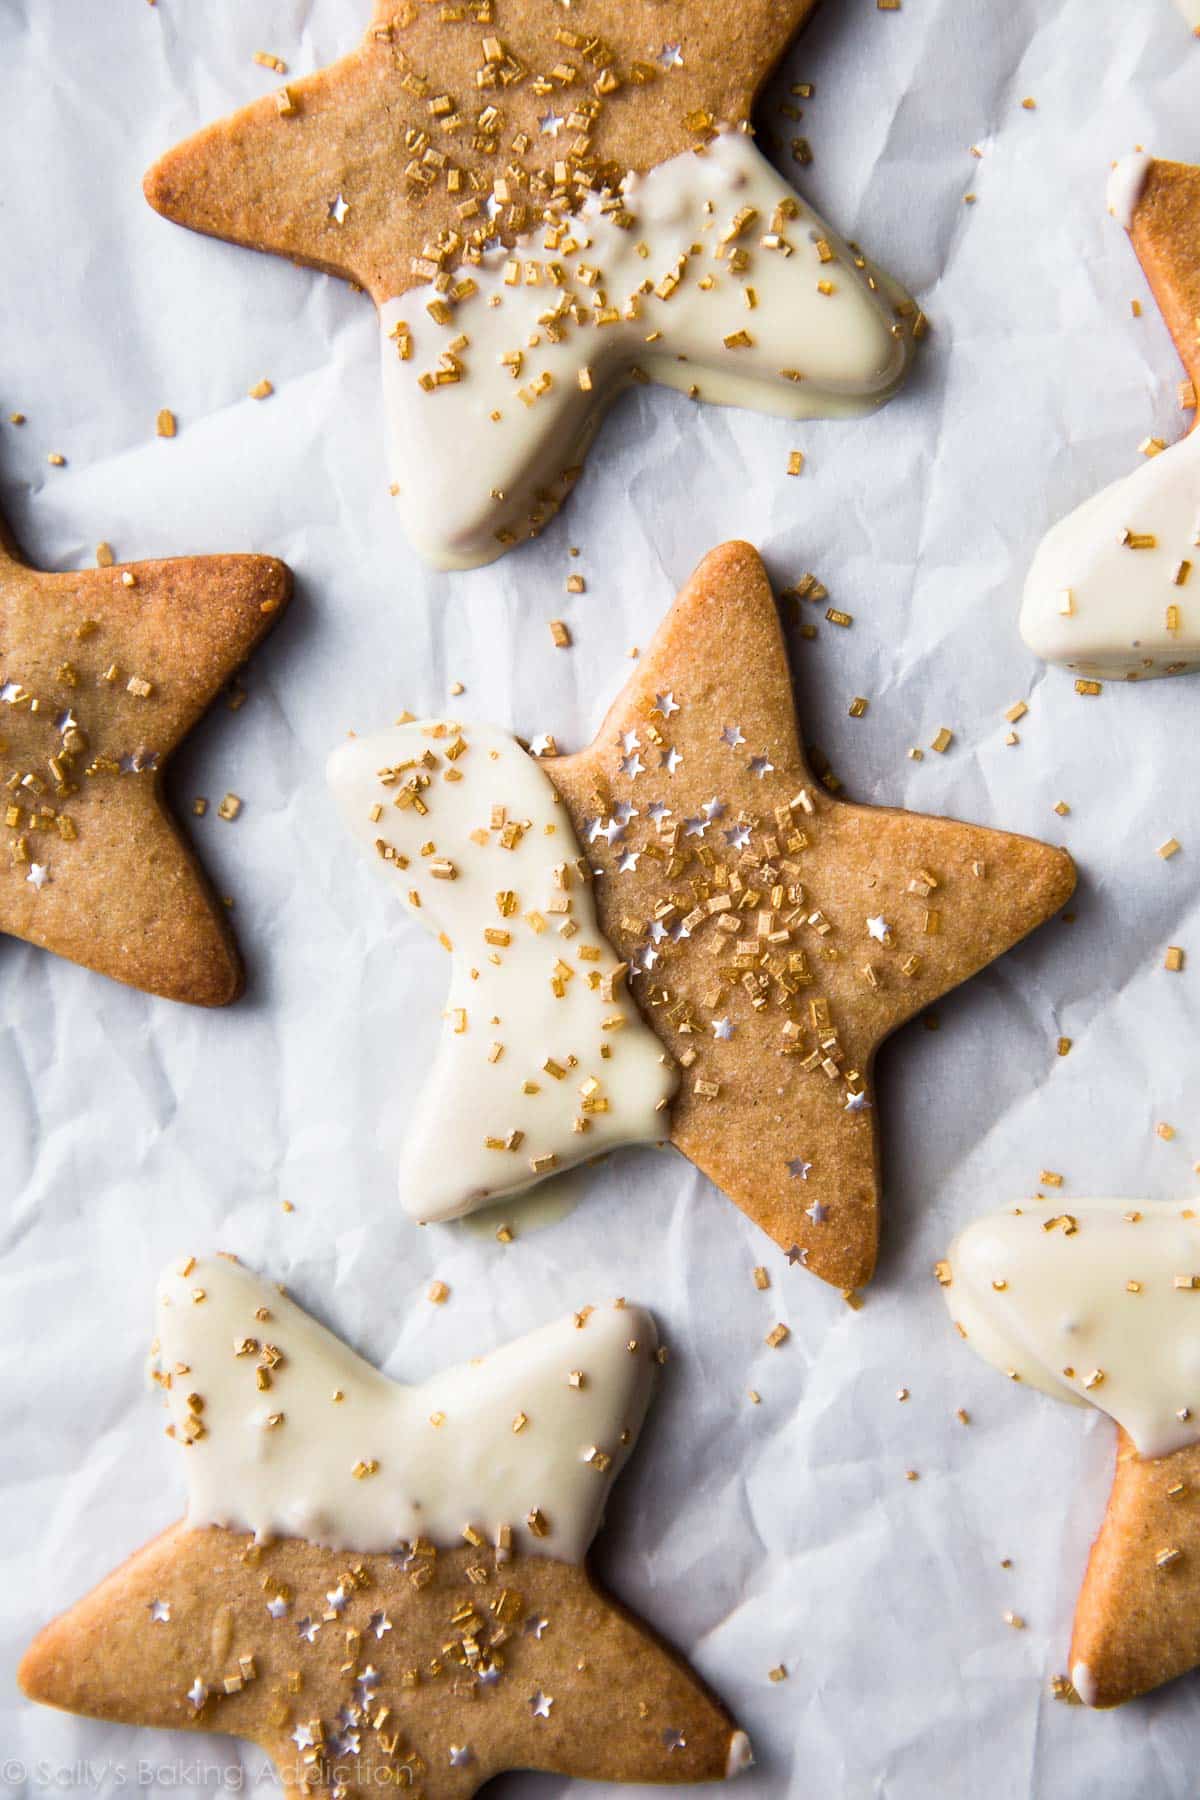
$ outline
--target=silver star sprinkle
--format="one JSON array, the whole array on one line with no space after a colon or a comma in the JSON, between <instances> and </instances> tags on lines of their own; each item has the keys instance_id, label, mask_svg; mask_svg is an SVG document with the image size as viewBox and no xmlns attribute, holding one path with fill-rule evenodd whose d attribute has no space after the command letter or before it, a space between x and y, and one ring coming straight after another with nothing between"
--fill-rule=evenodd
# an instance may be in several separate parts
<instances>
[{"instance_id":1,"label":"silver star sprinkle","mask_svg":"<svg viewBox=\"0 0 1200 1800\"><path fill-rule=\"evenodd\" d=\"M449 1749L449 1756L450 1766L456 1768L463 1768L468 1766L472 1759L472 1751L469 1745L451 1745Z\"/></svg>"},{"instance_id":2,"label":"silver star sprinkle","mask_svg":"<svg viewBox=\"0 0 1200 1800\"><path fill-rule=\"evenodd\" d=\"M716 821L723 817L727 809L726 805L715 796L703 804L701 810L706 820L710 822Z\"/></svg>"},{"instance_id":3,"label":"silver star sprinkle","mask_svg":"<svg viewBox=\"0 0 1200 1800\"><path fill-rule=\"evenodd\" d=\"M721 742L731 748L736 748L745 743L745 739L737 724L725 726L720 735Z\"/></svg>"},{"instance_id":4,"label":"silver star sprinkle","mask_svg":"<svg viewBox=\"0 0 1200 1800\"><path fill-rule=\"evenodd\" d=\"M631 872L636 871L641 851L626 850L622 853L617 865L617 872Z\"/></svg>"},{"instance_id":5,"label":"silver star sprinkle","mask_svg":"<svg viewBox=\"0 0 1200 1800\"><path fill-rule=\"evenodd\" d=\"M655 703L651 711L668 720L674 713L680 710L680 706L676 703L672 691L655 695Z\"/></svg>"},{"instance_id":6,"label":"silver star sprinkle","mask_svg":"<svg viewBox=\"0 0 1200 1800\"><path fill-rule=\"evenodd\" d=\"M272 1620L278 1620L286 1616L290 1604L287 1600L279 1596L275 1596L266 1603L266 1608Z\"/></svg>"},{"instance_id":7,"label":"silver star sprinkle","mask_svg":"<svg viewBox=\"0 0 1200 1800\"><path fill-rule=\"evenodd\" d=\"M35 862L31 864L30 869L25 880L40 892L51 879L49 867Z\"/></svg>"},{"instance_id":8,"label":"silver star sprinkle","mask_svg":"<svg viewBox=\"0 0 1200 1800\"><path fill-rule=\"evenodd\" d=\"M154 1598L149 1604L148 1609L153 1623L165 1623L170 1622L171 1615L169 1603Z\"/></svg>"},{"instance_id":9,"label":"silver star sprinkle","mask_svg":"<svg viewBox=\"0 0 1200 1800\"><path fill-rule=\"evenodd\" d=\"M326 1600L331 1611L340 1616L346 1605L348 1597L343 1586L340 1583L336 1589L326 1594Z\"/></svg>"},{"instance_id":10,"label":"silver star sprinkle","mask_svg":"<svg viewBox=\"0 0 1200 1800\"><path fill-rule=\"evenodd\" d=\"M821 1202L814 1200L806 1210L807 1217L815 1224L823 1223L827 1216L827 1209Z\"/></svg>"},{"instance_id":11,"label":"silver star sprinkle","mask_svg":"<svg viewBox=\"0 0 1200 1800\"><path fill-rule=\"evenodd\" d=\"M550 1622L545 1618L535 1615L531 1615L525 1620L523 1629L524 1635L535 1637L539 1642Z\"/></svg>"},{"instance_id":12,"label":"silver star sprinkle","mask_svg":"<svg viewBox=\"0 0 1200 1800\"><path fill-rule=\"evenodd\" d=\"M535 1695L530 1698L529 1703L533 1718L549 1719L550 1710L554 1702L552 1697L547 1696L539 1689Z\"/></svg>"},{"instance_id":13,"label":"silver star sprinkle","mask_svg":"<svg viewBox=\"0 0 1200 1800\"><path fill-rule=\"evenodd\" d=\"M344 221L350 209L340 191L335 200L328 203L328 217L340 226Z\"/></svg>"},{"instance_id":14,"label":"silver star sprinkle","mask_svg":"<svg viewBox=\"0 0 1200 1800\"><path fill-rule=\"evenodd\" d=\"M749 772L757 776L761 779L774 770L774 766L765 754L751 759L748 765Z\"/></svg>"},{"instance_id":15,"label":"silver star sprinkle","mask_svg":"<svg viewBox=\"0 0 1200 1800\"><path fill-rule=\"evenodd\" d=\"M686 1739L681 1731L676 1728L668 1727L662 1731L662 1740L665 1747L669 1752L686 1748Z\"/></svg>"},{"instance_id":16,"label":"silver star sprinkle","mask_svg":"<svg viewBox=\"0 0 1200 1800\"><path fill-rule=\"evenodd\" d=\"M196 1712L200 1711L208 1697L208 1689L197 1675L186 1696Z\"/></svg>"},{"instance_id":17,"label":"silver star sprinkle","mask_svg":"<svg viewBox=\"0 0 1200 1800\"><path fill-rule=\"evenodd\" d=\"M891 927L883 916L867 917L866 923L869 936L880 943L885 943L890 935Z\"/></svg>"},{"instance_id":18,"label":"silver star sprinkle","mask_svg":"<svg viewBox=\"0 0 1200 1800\"><path fill-rule=\"evenodd\" d=\"M744 825L738 825L732 828L725 830L723 834L726 844L735 849L741 850L750 846L750 829Z\"/></svg>"},{"instance_id":19,"label":"silver star sprinkle","mask_svg":"<svg viewBox=\"0 0 1200 1800\"><path fill-rule=\"evenodd\" d=\"M299 1750L313 1747L315 1742L314 1736L309 1725L301 1723L291 1735L292 1740Z\"/></svg>"},{"instance_id":20,"label":"silver star sprinkle","mask_svg":"<svg viewBox=\"0 0 1200 1800\"><path fill-rule=\"evenodd\" d=\"M806 1181L813 1165L800 1156L788 1161L787 1166L788 1172L791 1177Z\"/></svg>"},{"instance_id":21,"label":"silver star sprinkle","mask_svg":"<svg viewBox=\"0 0 1200 1800\"><path fill-rule=\"evenodd\" d=\"M683 756L672 747L660 755L660 766L664 767L672 776L683 760Z\"/></svg>"},{"instance_id":22,"label":"silver star sprinkle","mask_svg":"<svg viewBox=\"0 0 1200 1800\"><path fill-rule=\"evenodd\" d=\"M712 1021L712 1027L714 1038L718 1041L726 1042L731 1040L734 1034L735 1028L732 1022L727 1017L719 1020Z\"/></svg>"},{"instance_id":23,"label":"silver star sprinkle","mask_svg":"<svg viewBox=\"0 0 1200 1800\"><path fill-rule=\"evenodd\" d=\"M377 1639L381 1639L385 1633L393 1629L390 1619L385 1611L378 1611L371 1615L368 1624L368 1628L374 1631Z\"/></svg>"},{"instance_id":24,"label":"silver star sprinkle","mask_svg":"<svg viewBox=\"0 0 1200 1800\"><path fill-rule=\"evenodd\" d=\"M539 118L539 127L542 134L557 138L565 122L564 116L558 115L552 108Z\"/></svg>"},{"instance_id":25,"label":"silver star sprinkle","mask_svg":"<svg viewBox=\"0 0 1200 1800\"><path fill-rule=\"evenodd\" d=\"M684 66L684 60L681 45L677 43L666 43L660 51L657 60L664 69L680 68Z\"/></svg>"},{"instance_id":26,"label":"silver star sprinkle","mask_svg":"<svg viewBox=\"0 0 1200 1800\"><path fill-rule=\"evenodd\" d=\"M807 1247L803 1248L797 1245L793 1244L786 1254L787 1261L789 1266L806 1265L809 1252Z\"/></svg>"},{"instance_id":27,"label":"silver star sprinkle","mask_svg":"<svg viewBox=\"0 0 1200 1800\"><path fill-rule=\"evenodd\" d=\"M857 1113L869 1108L871 1104L864 1090L856 1093L847 1094L844 1111Z\"/></svg>"},{"instance_id":28,"label":"silver star sprinkle","mask_svg":"<svg viewBox=\"0 0 1200 1800\"><path fill-rule=\"evenodd\" d=\"M657 823L663 818L669 815L671 810L663 801L655 800L647 807L647 816L653 823Z\"/></svg>"},{"instance_id":29,"label":"silver star sprinkle","mask_svg":"<svg viewBox=\"0 0 1200 1800\"><path fill-rule=\"evenodd\" d=\"M307 1616L298 1622L296 1626L298 1635L302 1640L311 1644L315 1639L320 1629L320 1622Z\"/></svg>"},{"instance_id":30,"label":"silver star sprinkle","mask_svg":"<svg viewBox=\"0 0 1200 1800\"><path fill-rule=\"evenodd\" d=\"M645 771L645 766L636 751L621 758L620 767L621 773L634 779L641 773Z\"/></svg>"}]
</instances>

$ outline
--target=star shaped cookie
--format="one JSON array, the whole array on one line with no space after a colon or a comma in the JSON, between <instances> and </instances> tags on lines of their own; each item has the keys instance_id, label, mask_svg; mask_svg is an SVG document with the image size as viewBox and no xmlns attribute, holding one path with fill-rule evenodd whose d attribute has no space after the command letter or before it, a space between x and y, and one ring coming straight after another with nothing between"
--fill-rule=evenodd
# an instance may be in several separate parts
<instances>
[{"instance_id":1,"label":"star shaped cookie","mask_svg":"<svg viewBox=\"0 0 1200 1800\"><path fill-rule=\"evenodd\" d=\"M263 556L209 556L120 565L55 575L30 568L0 527L0 758L5 855L0 860L0 934L17 936L151 994L209 1006L235 1000L244 982L227 917L166 803L162 779L169 756L274 622L291 593L285 565Z\"/></svg>"},{"instance_id":2,"label":"star shaped cookie","mask_svg":"<svg viewBox=\"0 0 1200 1800\"><path fill-rule=\"evenodd\" d=\"M1109 210L1126 229L1188 375L1180 394L1182 407L1193 412L1193 430L1175 445L1147 437L1137 469L1098 493L1053 527L1037 550L1025 583L1020 630L1032 650L1087 680L1139 680L1191 672L1200 667L1200 609L1195 598L1200 579L1200 433L1195 424L1200 379L1200 167L1165 161L1140 151L1113 166L1108 193Z\"/></svg>"},{"instance_id":3,"label":"star shaped cookie","mask_svg":"<svg viewBox=\"0 0 1200 1800\"><path fill-rule=\"evenodd\" d=\"M1040 1196L973 1223L962 1233L937 1271L952 1318L968 1346L1016 1382L1107 1413L1116 1424L1116 1466L1104 1520L1091 1552L1076 1606L1070 1651L1071 1684L1085 1704L1107 1709L1200 1666L1200 1614L1197 1603L1200 1556L1200 1408L1196 1372L1200 1237L1195 1206L1184 1202L1074 1198L1064 1212Z\"/></svg>"},{"instance_id":4,"label":"star shaped cookie","mask_svg":"<svg viewBox=\"0 0 1200 1800\"><path fill-rule=\"evenodd\" d=\"M631 968L635 998L684 1072L671 1117L671 1141L805 1268L844 1290L863 1285L873 1272L878 1235L879 1147L871 1075L878 1046L899 1026L982 968L1059 910L1075 887L1075 868L1066 852L1015 834L840 800L815 778L801 750L785 646L766 571L753 547L731 542L709 554L685 586L589 750L543 760L597 872L596 899L603 932Z\"/></svg>"},{"instance_id":5,"label":"star shaped cookie","mask_svg":"<svg viewBox=\"0 0 1200 1800\"><path fill-rule=\"evenodd\" d=\"M436 564L473 567L542 529L570 488L607 402L632 381L659 380L694 395L798 417L871 411L902 382L920 321L916 306L808 208L754 146L747 124L756 94L809 11L813 0L746 0L736 15L671 0L636 0L569 10L536 0L435 5L379 0L363 44L340 62L267 96L173 149L146 176L145 193L155 209L186 226L350 277L372 294L381 316L385 403L398 503L413 542Z\"/></svg>"},{"instance_id":6,"label":"star shaped cookie","mask_svg":"<svg viewBox=\"0 0 1200 1800\"><path fill-rule=\"evenodd\" d=\"M466 1800L501 1770L537 1769L594 1780L693 1782L733 1776L751 1763L749 1742L688 1667L592 1581L583 1560L609 1490L637 1434L653 1382L656 1342L652 1320L635 1306L591 1307L413 1389L385 1380L279 1292L230 1261L217 1258L169 1271L159 1288L159 1375L189 1478L189 1518L156 1538L40 1634L23 1659L18 1680L30 1699L121 1724L225 1733L259 1745L271 1758L287 1795L417 1792L429 1800Z\"/></svg>"}]
</instances>

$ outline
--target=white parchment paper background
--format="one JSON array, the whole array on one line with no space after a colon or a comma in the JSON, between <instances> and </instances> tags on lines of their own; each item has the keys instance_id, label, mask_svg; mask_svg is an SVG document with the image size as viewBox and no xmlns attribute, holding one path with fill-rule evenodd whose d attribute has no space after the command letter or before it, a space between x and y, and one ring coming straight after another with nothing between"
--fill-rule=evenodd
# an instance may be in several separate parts
<instances>
[{"instance_id":1,"label":"white parchment paper background","mask_svg":"<svg viewBox=\"0 0 1200 1800\"><path fill-rule=\"evenodd\" d=\"M1179 435L1176 363L1129 249L1102 206L1108 161L1136 144L1200 161L1200 50L1167 0L913 0L885 15L869 0L828 0L787 67L817 85L801 126L816 150L803 190L921 297L935 325L908 390L874 421L798 427L639 390L609 419L575 500L543 540L481 573L431 574L407 550L386 496L373 308L341 283L184 233L150 214L138 181L156 152L274 82L250 57L264 47L304 74L353 45L369 8L356 0L0 0L0 416L26 411L24 429L0 426L0 498L18 535L44 567L84 566L102 537L126 557L240 549L278 552L298 573L298 599L255 662L243 711L218 710L178 763L177 796L242 794L239 822L195 821L196 840L234 914L252 978L246 999L218 1015L153 1002L9 940L0 945L0 1440L4 1645L0 1689L0 1774L15 1791L172 1792L190 1769L229 1783L240 1753L228 1741L113 1729L24 1705L11 1672L30 1635L180 1511L182 1482L142 1379L155 1270L184 1251L225 1247L263 1268L391 1373L415 1378L588 1300L623 1291L653 1306L675 1353L636 1460L618 1487L596 1563L615 1591L689 1653L752 1733L760 1764L740 1791L752 1797L1194 1795L1200 1680L1096 1717L1052 1702L1082 1565L1106 1495L1112 1428L1005 1384L954 1338L929 1269L962 1220L1031 1189L1044 1166L1065 1172L1068 1194L1180 1195L1200 1150L1194 1049L1200 960L1197 679L1081 698L1026 654L1015 631L1019 586L1034 543L1051 520L1132 465L1144 434ZM675 1154L622 1155L570 1182L574 1211L506 1248L468 1228L413 1229L393 1200L397 1136L434 1040L445 967L345 841L322 787L325 752L348 727L372 728L407 706L458 712L585 742L693 563L732 534L756 541L781 584L813 567L855 624L796 645L800 718L857 798L948 813L1065 840L1082 865L1076 922L1056 923L895 1041L879 1068L887 1188L880 1273L860 1314L797 1269ZM513 1775L502 1793L551 1800L565 1783ZM905 759L943 724L956 732L949 755ZM1010 749L1002 710L1021 697L1031 709ZM1191 949L1189 972L1161 970L1167 942ZM570 620L575 648L551 647L552 616ZM162 406L178 412L177 440L153 436ZM423 1298L434 1273L453 1289L440 1310ZM781 1351L762 1346L776 1318L793 1329ZM243 396L265 374L278 390L266 405ZM793 444L809 458L801 481L783 474ZM585 597L563 595L569 565L587 575ZM1184 853L1164 864L1154 848L1173 832Z\"/></svg>"}]
</instances>

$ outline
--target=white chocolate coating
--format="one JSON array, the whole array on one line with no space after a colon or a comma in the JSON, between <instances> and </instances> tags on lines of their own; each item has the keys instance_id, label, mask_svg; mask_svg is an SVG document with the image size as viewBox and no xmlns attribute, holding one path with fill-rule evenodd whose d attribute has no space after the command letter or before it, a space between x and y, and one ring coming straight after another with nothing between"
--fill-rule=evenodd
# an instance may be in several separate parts
<instances>
[{"instance_id":1,"label":"white chocolate coating","mask_svg":"<svg viewBox=\"0 0 1200 1800\"><path fill-rule=\"evenodd\" d=\"M1113 165L1108 180L1106 196L1107 209L1127 232L1132 228L1133 217L1154 158L1147 152L1139 150L1121 159Z\"/></svg>"},{"instance_id":2,"label":"white chocolate coating","mask_svg":"<svg viewBox=\"0 0 1200 1800\"><path fill-rule=\"evenodd\" d=\"M726 1769L726 1779L731 1779L753 1767L755 1760L750 1739L744 1731L736 1730L730 1740Z\"/></svg>"},{"instance_id":3,"label":"white chocolate coating","mask_svg":"<svg viewBox=\"0 0 1200 1800\"><path fill-rule=\"evenodd\" d=\"M1132 474L1104 489L1051 529L1037 549L1025 586L1019 627L1026 644L1046 661L1063 664L1081 676L1104 678L1147 678L1191 671L1200 665L1200 431L1194 431L1181 442L1145 460ZM1135 548L1122 541L1127 532L1154 538L1152 546Z\"/></svg>"},{"instance_id":4,"label":"white chocolate coating","mask_svg":"<svg viewBox=\"0 0 1200 1800\"><path fill-rule=\"evenodd\" d=\"M1175 0L1186 21L1197 35L1200 35L1200 0Z\"/></svg>"},{"instance_id":5,"label":"white chocolate coating","mask_svg":"<svg viewBox=\"0 0 1200 1800\"><path fill-rule=\"evenodd\" d=\"M454 948L443 1032L427 1084L406 1102L407 1129L400 1174L402 1203L421 1222L458 1217L617 1145L665 1141L679 1072L624 990L618 959L599 931L589 869L564 806L548 776L511 736L493 727L418 721L345 743L329 760L329 782L351 832L367 846L383 877L429 930ZM406 784L427 778L417 810Z\"/></svg>"},{"instance_id":6,"label":"white chocolate coating","mask_svg":"<svg viewBox=\"0 0 1200 1800\"><path fill-rule=\"evenodd\" d=\"M1098 1407L1125 1428L1142 1456L1158 1457L1200 1440L1200 1212L1187 1203L1103 1199L1071 1201L1065 1215L1043 1201L1028 1202L972 1223L960 1236L949 1254L950 1284L944 1291L949 1310L972 1348L996 1367L1057 1398Z\"/></svg>"},{"instance_id":7,"label":"white chocolate coating","mask_svg":"<svg viewBox=\"0 0 1200 1800\"><path fill-rule=\"evenodd\" d=\"M230 1259L186 1261L163 1274L157 1297L158 1369L189 1480L188 1524L252 1531L261 1542L287 1535L339 1550L380 1553L422 1537L440 1546L458 1545L468 1524L492 1541L498 1525L509 1524L522 1551L580 1563L600 1522L607 1495L638 1434L652 1389L656 1335L652 1319L639 1308L610 1305L557 1321L413 1388L388 1380L279 1292ZM534 1508L542 1513L547 1532L538 1537L525 1524ZM528 1422L515 1433L512 1422L523 1412ZM263 1366L271 1385L259 1389Z\"/></svg>"},{"instance_id":8,"label":"white chocolate coating","mask_svg":"<svg viewBox=\"0 0 1200 1800\"><path fill-rule=\"evenodd\" d=\"M1035 654L1089 679L1143 679L1188 672L1200 665L1200 577L1191 566L1200 562L1200 432L1147 459L1132 474L1110 485L1053 526L1039 545L1026 579L1020 618L1021 635ZM1115 163L1108 179L1107 207L1124 229L1130 230L1153 157L1139 150Z\"/></svg>"},{"instance_id":9,"label":"white chocolate coating","mask_svg":"<svg viewBox=\"0 0 1200 1800\"><path fill-rule=\"evenodd\" d=\"M855 415L872 410L896 392L911 359L912 335L898 320L897 303L915 318L912 302L872 272L796 195L742 132L723 132L702 155L687 152L625 182L619 198L591 197L582 212L506 251L489 252L480 268L465 271L478 290L453 305L444 325L428 315L429 288L413 289L381 308L385 412L397 499L410 539L429 560L442 567L470 567L489 561L549 519L566 490L609 401L638 374L722 404L753 407L791 418ZM420 385L449 350L461 377L427 391ZM725 340L743 333L751 339L727 348ZM782 243L764 247L775 229Z\"/></svg>"}]
</instances>

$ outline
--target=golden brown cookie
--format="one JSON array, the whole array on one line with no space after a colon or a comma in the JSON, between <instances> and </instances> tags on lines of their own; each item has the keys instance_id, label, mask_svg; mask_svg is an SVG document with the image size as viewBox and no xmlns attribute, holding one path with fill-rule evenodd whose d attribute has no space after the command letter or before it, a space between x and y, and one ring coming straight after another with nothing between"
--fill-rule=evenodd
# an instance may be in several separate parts
<instances>
[{"instance_id":1,"label":"golden brown cookie","mask_svg":"<svg viewBox=\"0 0 1200 1800\"><path fill-rule=\"evenodd\" d=\"M1066 1211L1038 1196L971 1223L936 1271L959 1335L1011 1381L1108 1413L1118 1427L1116 1467L1106 1514L1091 1553L1076 1609L1070 1653L1070 1679L1077 1696L1091 1707L1114 1707L1200 1665L1200 1411L1197 1406L1195 1349L1200 1297L1200 1229L1195 1206L1179 1201L1072 1198Z\"/></svg>"},{"instance_id":2,"label":"golden brown cookie","mask_svg":"<svg viewBox=\"0 0 1200 1800\"><path fill-rule=\"evenodd\" d=\"M811 0L753 0L733 14L667 0L593 0L576 14L539 0L450 5L379 0L364 43L347 58L211 126L167 154L146 176L146 196L161 213L192 228L350 276L370 292L380 311L384 408L397 504L412 542L439 567L477 566L543 529L573 485L606 406L630 382L658 381L698 398L796 417L866 414L890 398L904 379L920 324L917 306L811 210L754 145L748 115L756 93L811 6Z\"/></svg>"},{"instance_id":3,"label":"golden brown cookie","mask_svg":"<svg viewBox=\"0 0 1200 1800\"><path fill-rule=\"evenodd\" d=\"M589 750L544 761L600 877L595 893L604 934L634 971L632 991L685 1075L672 1113L672 1141L802 1266L844 1290L861 1286L873 1273L878 1236L879 1144L871 1087L875 1053L891 1032L1011 947L1064 904L1076 882L1067 852L1013 834L840 800L814 777L800 746L786 651L766 571L752 546L730 542L707 556L680 594Z\"/></svg>"},{"instance_id":4,"label":"golden brown cookie","mask_svg":"<svg viewBox=\"0 0 1200 1800\"><path fill-rule=\"evenodd\" d=\"M1129 225L1131 240L1196 394L1200 392L1200 250L1200 167L1156 159L1151 161Z\"/></svg>"},{"instance_id":5,"label":"golden brown cookie","mask_svg":"<svg viewBox=\"0 0 1200 1800\"><path fill-rule=\"evenodd\" d=\"M1092 695L1104 679L1139 680L1190 673L1200 667L1200 615L1195 598L1200 560L1197 495L1200 490L1200 435L1194 428L1200 365L1200 168L1157 160L1140 151L1113 165L1108 192L1109 210L1127 230L1189 376L1180 391L1181 407L1193 413L1193 431L1177 444L1146 436L1135 471L1094 496L1052 528L1037 550L1024 586L1021 633L1034 652L1073 671Z\"/></svg>"},{"instance_id":6,"label":"golden brown cookie","mask_svg":"<svg viewBox=\"0 0 1200 1800\"><path fill-rule=\"evenodd\" d=\"M274 622L291 593L286 566L262 555L192 557L53 574L31 569L0 527L0 762L4 771L5 856L0 864L0 930L156 995L203 1005L224 1005L240 993L244 976L226 917L164 798L164 772L173 751Z\"/></svg>"},{"instance_id":7,"label":"golden brown cookie","mask_svg":"<svg viewBox=\"0 0 1200 1800\"><path fill-rule=\"evenodd\" d=\"M1200 1666L1200 1446L1191 1445L1159 1458L1140 1457L1127 1433L1119 1430L1112 1488L1103 1522L1092 1548L1076 1608L1070 1651L1073 1678L1092 1706L1116 1706Z\"/></svg>"},{"instance_id":8,"label":"golden brown cookie","mask_svg":"<svg viewBox=\"0 0 1200 1800\"><path fill-rule=\"evenodd\" d=\"M159 1285L158 1373L189 1482L189 1519L156 1538L40 1634L20 1664L19 1682L30 1699L123 1724L228 1733L263 1747L288 1794L405 1792L429 1800L468 1800L494 1773L523 1767L602 1780L689 1782L722 1779L750 1766L750 1743L690 1669L592 1581L584 1560L608 1493L639 1431L658 1357L650 1316L622 1302L583 1310L412 1389L384 1379L280 1293L228 1259L187 1259Z\"/></svg>"},{"instance_id":9,"label":"golden brown cookie","mask_svg":"<svg viewBox=\"0 0 1200 1800\"><path fill-rule=\"evenodd\" d=\"M748 0L735 14L664 0L593 0L578 17L559 7L509 0L448 6L428 0L377 0L365 39L345 58L207 127L163 156L146 175L145 194L155 210L197 231L278 254L358 282L380 304L430 279L425 246L445 236L477 249L495 234L508 243L537 225L543 203L559 184L556 161L568 169L571 186L646 169L693 147L714 124L738 125L816 0ZM567 130L549 139L540 126L551 98L568 105ZM499 177L512 195L492 220L482 204ZM336 218L338 196L349 210Z\"/></svg>"}]
</instances>

